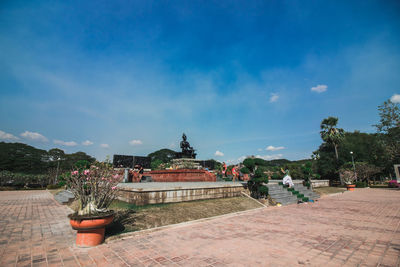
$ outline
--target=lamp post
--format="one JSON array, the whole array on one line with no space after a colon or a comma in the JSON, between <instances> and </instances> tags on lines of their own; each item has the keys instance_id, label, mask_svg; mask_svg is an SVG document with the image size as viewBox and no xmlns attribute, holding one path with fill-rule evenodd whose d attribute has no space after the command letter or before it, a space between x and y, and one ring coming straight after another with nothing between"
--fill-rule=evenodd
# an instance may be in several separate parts
<instances>
[{"instance_id":1,"label":"lamp post","mask_svg":"<svg viewBox=\"0 0 400 267\"><path fill-rule=\"evenodd\" d=\"M354 174L354 175L357 182L357 177L356 173L354 160L353 155L353 151L350 151L351 156L352 160L352 162Z\"/></svg>"},{"instance_id":2,"label":"lamp post","mask_svg":"<svg viewBox=\"0 0 400 267\"><path fill-rule=\"evenodd\" d=\"M55 183L56 184L58 179L58 175L60 160L62 158L58 158L57 161L58 161L57 166L56 174Z\"/></svg>"}]
</instances>

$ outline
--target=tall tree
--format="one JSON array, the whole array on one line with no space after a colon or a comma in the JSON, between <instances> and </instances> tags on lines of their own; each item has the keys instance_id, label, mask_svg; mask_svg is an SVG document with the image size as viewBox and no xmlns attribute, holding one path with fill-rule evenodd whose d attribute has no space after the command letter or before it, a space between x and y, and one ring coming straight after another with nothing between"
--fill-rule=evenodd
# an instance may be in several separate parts
<instances>
[{"instance_id":1,"label":"tall tree","mask_svg":"<svg viewBox=\"0 0 400 267\"><path fill-rule=\"evenodd\" d=\"M382 105L378 106L380 121L378 125L374 125L377 129L382 142L384 144L386 152L389 157L388 166L392 166L390 168L393 175L393 164L400 163L400 111L399 104L393 102L389 99L390 100L385 101Z\"/></svg>"},{"instance_id":2,"label":"tall tree","mask_svg":"<svg viewBox=\"0 0 400 267\"><path fill-rule=\"evenodd\" d=\"M340 145L339 157L340 159L340 165L352 161L350 152L353 152L354 161L360 161L375 165L381 167L385 167L388 160L388 156L386 152L385 147L382 143L380 139L378 134L363 133L358 131L352 132L346 132L343 140Z\"/></svg>"},{"instance_id":3,"label":"tall tree","mask_svg":"<svg viewBox=\"0 0 400 267\"><path fill-rule=\"evenodd\" d=\"M389 100L385 101L382 105L378 106L379 113L380 119L380 123L376 125L374 125L380 133L388 133L389 130L393 128L400 127L400 111L399 104L393 102L389 99Z\"/></svg>"},{"instance_id":4,"label":"tall tree","mask_svg":"<svg viewBox=\"0 0 400 267\"><path fill-rule=\"evenodd\" d=\"M336 126L338 122L338 118L336 117L328 117L322 121L320 128L321 128L321 138L327 143L333 146L335 151L336 160L340 159L339 158L338 151L338 146L342 140L344 136L344 130L340 128L336 128Z\"/></svg>"},{"instance_id":5,"label":"tall tree","mask_svg":"<svg viewBox=\"0 0 400 267\"><path fill-rule=\"evenodd\" d=\"M49 156L49 160L52 161L63 160L65 157L65 152L62 150L57 148L53 148L48 151Z\"/></svg>"}]
</instances>

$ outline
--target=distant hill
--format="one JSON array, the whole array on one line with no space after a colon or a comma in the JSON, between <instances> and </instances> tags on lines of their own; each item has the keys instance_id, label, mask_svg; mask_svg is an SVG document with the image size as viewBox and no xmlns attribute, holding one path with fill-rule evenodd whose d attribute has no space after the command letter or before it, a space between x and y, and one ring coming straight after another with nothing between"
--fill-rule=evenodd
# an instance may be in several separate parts
<instances>
[{"instance_id":1,"label":"distant hill","mask_svg":"<svg viewBox=\"0 0 400 267\"><path fill-rule=\"evenodd\" d=\"M36 174L46 173L48 169L55 168L58 163L58 158L60 164L59 166L61 170L70 170L75 163L80 160L85 160L90 162L94 162L95 158L83 152L78 152L70 154L66 154L63 150L56 148L51 149L48 151L36 148L27 144L19 143L12 143L0 142L0 171L5 170L13 172Z\"/></svg>"},{"instance_id":2,"label":"distant hill","mask_svg":"<svg viewBox=\"0 0 400 267\"><path fill-rule=\"evenodd\" d=\"M148 157L150 157L152 161L160 160L161 162L166 163L175 158L176 154L176 152L170 149L164 148L148 154Z\"/></svg>"},{"instance_id":3,"label":"distant hill","mask_svg":"<svg viewBox=\"0 0 400 267\"><path fill-rule=\"evenodd\" d=\"M300 160L292 161L290 162L292 163L304 164L310 161L312 161L312 159L304 159Z\"/></svg>"},{"instance_id":4,"label":"distant hill","mask_svg":"<svg viewBox=\"0 0 400 267\"><path fill-rule=\"evenodd\" d=\"M253 159L257 165L267 167L282 167L285 165L290 165L297 164L301 165L311 160L309 159L304 159L300 160L292 161L286 159L282 159L266 160L259 158L253 158Z\"/></svg>"},{"instance_id":5,"label":"distant hill","mask_svg":"<svg viewBox=\"0 0 400 267\"><path fill-rule=\"evenodd\" d=\"M291 161L286 159L277 159L273 160L268 160L270 161L264 160L265 163L264 166L269 166L273 167L280 166L290 163L291 163Z\"/></svg>"}]
</instances>

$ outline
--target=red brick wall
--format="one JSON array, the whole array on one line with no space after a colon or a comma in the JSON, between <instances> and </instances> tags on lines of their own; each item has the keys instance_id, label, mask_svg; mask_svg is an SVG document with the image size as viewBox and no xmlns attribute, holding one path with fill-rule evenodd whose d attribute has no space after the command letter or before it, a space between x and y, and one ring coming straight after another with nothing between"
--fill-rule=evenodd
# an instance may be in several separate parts
<instances>
[{"instance_id":1,"label":"red brick wall","mask_svg":"<svg viewBox=\"0 0 400 267\"><path fill-rule=\"evenodd\" d=\"M159 170L147 172L143 175L147 175L151 176L153 181L158 182L198 182L205 181L216 182L216 175L205 170L182 169L178 170Z\"/></svg>"}]
</instances>

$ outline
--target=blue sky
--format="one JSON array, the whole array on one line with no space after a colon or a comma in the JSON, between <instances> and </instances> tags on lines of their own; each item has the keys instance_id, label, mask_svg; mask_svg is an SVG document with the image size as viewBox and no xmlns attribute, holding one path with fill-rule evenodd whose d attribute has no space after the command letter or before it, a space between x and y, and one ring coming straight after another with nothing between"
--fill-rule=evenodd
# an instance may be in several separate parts
<instances>
[{"instance_id":1,"label":"blue sky","mask_svg":"<svg viewBox=\"0 0 400 267\"><path fill-rule=\"evenodd\" d=\"M0 2L0 138L6 142L19 141L44 149L58 147L68 152L83 151L101 160L114 154L145 155L161 148L178 150L182 132L186 133L191 144L198 151L198 158L233 162L247 155L258 155L266 159L285 158L292 160L307 158L320 145L319 127L322 119L331 116L339 116L339 126L348 131L375 132L373 125L379 121L377 106L392 97L397 101L400 93L400 2L395 1L15 1Z\"/></svg>"}]
</instances>

